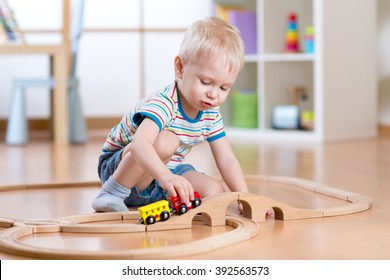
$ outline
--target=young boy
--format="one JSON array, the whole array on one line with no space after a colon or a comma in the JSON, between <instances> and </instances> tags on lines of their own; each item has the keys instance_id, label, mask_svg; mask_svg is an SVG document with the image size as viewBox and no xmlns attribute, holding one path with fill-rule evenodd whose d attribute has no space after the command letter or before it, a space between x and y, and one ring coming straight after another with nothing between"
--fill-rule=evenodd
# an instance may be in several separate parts
<instances>
[{"instance_id":1,"label":"young boy","mask_svg":"<svg viewBox=\"0 0 390 280\"><path fill-rule=\"evenodd\" d=\"M127 206L136 206L145 205L163 199L168 195L179 196L182 201L188 204L193 198L194 191L198 191L203 198L216 193L224 192L224 188L217 179L196 171L194 167L188 164L183 164L183 160L192 147L204 141L208 141L218 168L224 181L231 191L249 192L239 163L226 137L219 107L226 99L244 64L244 45L237 29L219 18L211 17L196 22L187 30L178 54L174 60L175 81L156 93L139 101L136 105L110 132L103 147L103 152L99 159L98 172L103 185L101 191L91 204L96 211L128 211Z\"/></svg>"}]
</instances>

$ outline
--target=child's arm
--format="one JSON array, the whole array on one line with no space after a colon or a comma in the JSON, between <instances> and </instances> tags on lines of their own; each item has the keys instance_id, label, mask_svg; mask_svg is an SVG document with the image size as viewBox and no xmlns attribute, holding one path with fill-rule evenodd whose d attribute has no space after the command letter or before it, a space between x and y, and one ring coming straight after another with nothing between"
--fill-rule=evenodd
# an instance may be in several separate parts
<instances>
[{"instance_id":1,"label":"child's arm","mask_svg":"<svg viewBox=\"0 0 390 280\"><path fill-rule=\"evenodd\" d=\"M241 166L232 149L231 146L226 137L219 138L221 139L210 142L210 147L217 165L218 169L221 174L224 181L227 185L231 191L244 192L249 192L241 167Z\"/></svg>"},{"instance_id":2,"label":"child's arm","mask_svg":"<svg viewBox=\"0 0 390 280\"><path fill-rule=\"evenodd\" d=\"M154 147L154 144L160 132L157 124L152 120L146 117L139 126L131 142L130 151L141 168L149 175L160 183L161 187L169 192L173 197L178 195L183 202L188 203L193 199L193 192L192 185L184 177L173 174L162 161L158 155Z\"/></svg>"}]
</instances>

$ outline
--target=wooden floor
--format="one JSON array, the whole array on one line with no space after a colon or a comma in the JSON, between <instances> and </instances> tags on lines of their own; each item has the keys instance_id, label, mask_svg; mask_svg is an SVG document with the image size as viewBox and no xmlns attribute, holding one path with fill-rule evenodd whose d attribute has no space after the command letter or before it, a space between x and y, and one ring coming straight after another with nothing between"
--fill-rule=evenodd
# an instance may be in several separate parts
<instances>
[{"instance_id":1,"label":"wooden floor","mask_svg":"<svg viewBox=\"0 0 390 280\"><path fill-rule=\"evenodd\" d=\"M246 174L255 174L303 178L369 197L373 200L372 210L356 214L336 217L291 221L284 221L269 219L261 225L260 234L252 239L206 253L185 257L194 259L390 259L390 137L382 137L375 139L324 144L262 143L231 142ZM104 134L94 133L87 145L73 145L55 148L48 140L31 141L27 146L8 146L0 139L0 185L4 187L0 193L0 217L18 220L47 219L94 212L90 204L100 187L53 188L29 190L3 190L5 186L16 185L98 181L96 169L98 155L102 146ZM181 230L149 234L125 235L117 235L109 238L101 236L88 237L69 234L48 234L27 238L24 242L45 247L75 248L98 251L121 247L167 246L178 243L188 242L223 232L230 229L213 229L203 226L196 226L191 230ZM320 195L307 194L290 187L274 185L262 186L250 185L252 192L269 196L296 207L316 208L341 204L340 202ZM202 145L194 150L187 159L199 169L215 176L219 176L207 145ZM18 259L23 257L0 252L0 259Z\"/></svg>"}]
</instances>

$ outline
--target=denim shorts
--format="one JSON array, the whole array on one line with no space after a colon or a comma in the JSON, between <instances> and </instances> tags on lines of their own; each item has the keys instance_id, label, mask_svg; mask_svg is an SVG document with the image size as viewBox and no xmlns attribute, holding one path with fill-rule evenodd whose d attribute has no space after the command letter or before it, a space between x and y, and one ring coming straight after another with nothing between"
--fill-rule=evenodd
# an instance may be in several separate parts
<instances>
[{"instance_id":1,"label":"denim shorts","mask_svg":"<svg viewBox=\"0 0 390 280\"><path fill-rule=\"evenodd\" d=\"M170 195L167 191L162 189L159 183L154 179L149 186L139 194L137 187L135 186L131 189L131 193L124 201L127 206L139 206L146 205L166 198ZM98 172L100 180L104 183L114 172L118 166L121 160L123 149L114 152L110 152L102 154L99 158L98 168ZM171 170L172 173L181 176L190 171L196 171L192 165L188 164L181 164Z\"/></svg>"}]
</instances>

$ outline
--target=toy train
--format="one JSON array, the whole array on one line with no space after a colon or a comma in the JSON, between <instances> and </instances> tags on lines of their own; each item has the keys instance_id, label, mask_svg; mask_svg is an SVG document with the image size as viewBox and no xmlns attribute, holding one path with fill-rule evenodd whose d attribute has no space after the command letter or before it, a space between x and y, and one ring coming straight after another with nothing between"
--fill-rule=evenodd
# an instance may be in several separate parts
<instances>
[{"instance_id":1,"label":"toy train","mask_svg":"<svg viewBox=\"0 0 390 280\"><path fill-rule=\"evenodd\" d=\"M145 224L153 224L158 221L165 221L169 219L172 214L182 215L192 208L195 208L201 205L202 201L198 192L194 192L194 198L191 203L187 205L181 202L178 196L174 197L170 196L165 200L161 200L138 208L140 216L140 223Z\"/></svg>"}]
</instances>

